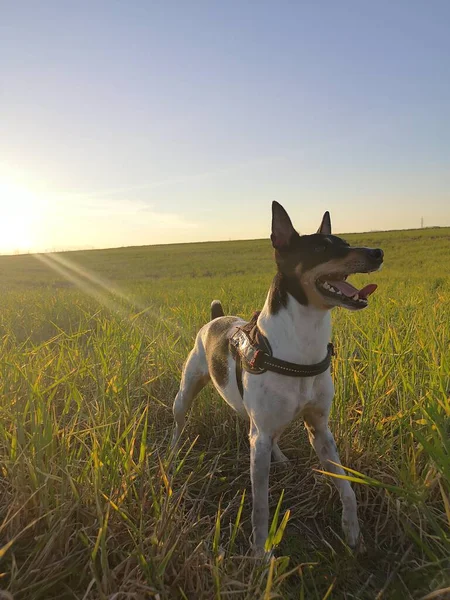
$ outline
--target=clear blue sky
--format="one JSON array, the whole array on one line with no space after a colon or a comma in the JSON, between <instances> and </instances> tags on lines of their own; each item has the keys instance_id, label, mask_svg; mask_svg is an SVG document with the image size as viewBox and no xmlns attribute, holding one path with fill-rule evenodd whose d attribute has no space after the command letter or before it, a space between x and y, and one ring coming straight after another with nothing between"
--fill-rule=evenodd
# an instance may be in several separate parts
<instances>
[{"instance_id":1,"label":"clear blue sky","mask_svg":"<svg viewBox=\"0 0 450 600\"><path fill-rule=\"evenodd\" d=\"M419 226L422 215L426 225L450 223L450 1L389 1L244 2L226 1L40 1L2 2L0 24L0 204L4 217L0 238L0 250L114 246L184 241L265 237L269 234L271 200L276 199L289 210L298 229L305 234L318 226L323 210L330 209L336 232Z\"/></svg>"}]
</instances>

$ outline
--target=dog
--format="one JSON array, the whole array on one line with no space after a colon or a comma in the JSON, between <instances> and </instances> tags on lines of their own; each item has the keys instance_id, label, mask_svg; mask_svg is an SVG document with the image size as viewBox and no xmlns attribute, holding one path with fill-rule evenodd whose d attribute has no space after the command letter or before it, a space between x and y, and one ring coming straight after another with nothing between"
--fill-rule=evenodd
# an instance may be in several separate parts
<instances>
[{"instance_id":1,"label":"dog","mask_svg":"<svg viewBox=\"0 0 450 600\"><path fill-rule=\"evenodd\" d=\"M185 423L186 414L194 398L210 380L221 396L236 412L249 420L250 468L252 491L252 540L255 553L264 555L269 523L268 486L271 456L276 463L289 461L277 445L281 434L294 418L302 416L311 442L325 470L337 475L344 475L335 443L328 422L334 391L330 368L331 308L340 307L355 311L364 309L377 286L370 284L359 290L347 282L347 276L357 273L367 273L379 270L383 262L383 250L363 247L353 247L339 237L332 235L330 214L325 213L318 231L311 235L299 235L293 226L289 215L279 203L273 201L271 238L277 269L262 310L250 324L238 317L225 315L219 300L211 304L211 321L201 328L183 369L180 387L173 405L175 424L172 447L176 448ZM348 545L353 548L362 546L355 494L348 480L332 477L342 502L342 527Z\"/></svg>"}]
</instances>

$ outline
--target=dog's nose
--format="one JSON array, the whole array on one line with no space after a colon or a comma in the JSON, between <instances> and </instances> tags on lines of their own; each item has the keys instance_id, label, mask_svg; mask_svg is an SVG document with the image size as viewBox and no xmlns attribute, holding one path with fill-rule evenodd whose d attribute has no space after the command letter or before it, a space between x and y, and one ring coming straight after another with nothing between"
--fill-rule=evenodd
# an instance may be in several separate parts
<instances>
[{"instance_id":1,"label":"dog's nose","mask_svg":"<svg viewBox=\"0 0 450 600\"><path fill-rule=\"evenodd\" d=\"M370 257L375 260L382 260L384 255L384 254L383 250L379 249L371 249L369 252Z\"/></svg>"}]
</instances>

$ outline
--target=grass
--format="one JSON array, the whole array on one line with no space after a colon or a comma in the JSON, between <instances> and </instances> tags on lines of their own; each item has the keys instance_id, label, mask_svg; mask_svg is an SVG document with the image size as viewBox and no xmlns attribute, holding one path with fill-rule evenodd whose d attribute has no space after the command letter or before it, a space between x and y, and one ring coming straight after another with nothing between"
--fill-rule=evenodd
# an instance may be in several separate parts
<instances>
[{"instance_id":1,"label":"grass","mask_svg":"<svg viewBox=\"0 0 450 600\"><path fill-rule=\"evenodd\" d=\"M333 336L338 351L333 365L336 393L331 424L342 459L356 490L367 554L355 557L342 540L339 500L329 477L323 474L307 442L302 422L294 423L281 439L281 447L292 461L292 470L272 469L270 495L275 559L266 565L248 555L251 511L248 448L245 426L209 388L203 391L193 406L181 451L175 458L167 451L172 427L171 407L182 366L198 328L208 320L210 300L219 296L228 312L248 317L262 305L274 270L268 241L213 243L68 253L60 255L1 257L0 372L0 597L17 600L72 599L84 600L167 599L394 599L445 598L450 584L450 419L450 229L347 235L349 242L383 247L386 255L386 268L372 278L380 285L367 310L357 314L335 310Z\"/></svg>"}]
</instances>

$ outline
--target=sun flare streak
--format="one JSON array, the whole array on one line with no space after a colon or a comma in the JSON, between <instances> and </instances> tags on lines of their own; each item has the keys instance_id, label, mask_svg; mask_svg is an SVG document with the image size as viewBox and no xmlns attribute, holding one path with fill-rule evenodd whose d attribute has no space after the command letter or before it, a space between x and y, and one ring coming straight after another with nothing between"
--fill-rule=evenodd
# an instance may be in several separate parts
<instances>
[{"instance_id":1,"label":"sun flare streak","mask_svg":"<svg viewBox=\"0 0 450 600\"><path fill-rule=\"evenodd\" d=\"M128 321L142 333L147 336L149 329L146 323L142 321L142 317L152 316L160 322L171 331L175 330L180 336L185 332L176 324L166 320L154 312L152 308L145 304L137 301L123 291L117 286L58 254L35 254L35 258L40 261L72 283L82 291L96 300L111 311ZM117 302L116 298L120 299L122 303ZM130 309L135 313L130 314Z\"/></svg>"}]
</instances>

